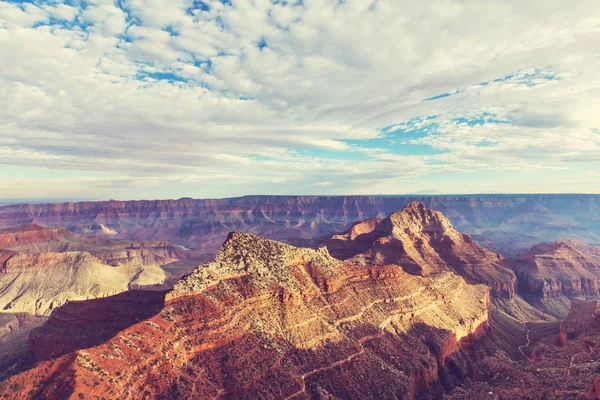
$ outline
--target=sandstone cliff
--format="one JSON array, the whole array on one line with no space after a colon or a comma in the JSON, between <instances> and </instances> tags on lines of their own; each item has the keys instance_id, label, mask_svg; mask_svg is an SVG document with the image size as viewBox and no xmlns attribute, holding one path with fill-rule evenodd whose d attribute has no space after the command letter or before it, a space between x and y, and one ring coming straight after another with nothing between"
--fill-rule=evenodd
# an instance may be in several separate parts
<instances>
[{"instance_id":1,"label":"sandstone cliff","mask_svg":"<svg viewBox=\"0 0 600 400\"><path fill-rule=\"evenodd\" d=\"M600 278L600 249L575 240L560 240L552 243L542 243L532 247L530 251L505 261L506 265L510 266L515 272L519 279L519 287L524 296L533 302L550 303L557 303L562 296L572 298L584 296L598 298L600 294L599 290ZM567 302L565 307L569 307ZM568 308L564 311L568 312Z\"/></svg>"},{"instance_id":2,"label":"sandstone cliff","mask_svg":"<svg viewBox=\"0 0 600 400\"><path fill-rule=\"evenodd\" d=\"M382 220L370 220L356 224L345 233L334 235L319 242L330 250L334 256L344 259L349 258L352 263L366 265L383 265L392 263L400 265L408 272L419 275L426 275L442 271L452 271L462 276L470 283L483 283L491 287L497 297L513 298L516 287L516 278L513 272L501 264L502 257L483 248L474 242L470 237L455 230L448 219L439 212L426 208L423 203L413 202Z\"/></svg>"},{"instance_id":3,"label":"sandstone cliff","mask_svg":"<svg viewBox=\"0 0 600 400\"><path fill-rule=\"evenodd\" d=\"M5 206L0 208L0 228L32 223L37 223L47 226L61 226L80 233L92 233L100 236L137 241L158 240L191 244L203 251L207 260L212 259L230 231L242 231L280 240L310 239L348 228L354 221L377 217L383 218L416 200L422 202L429 208L443 212L460 231L467 233L491 250L507 255L517 254L540 242L569 237L600 243L600 195L484 195L478 196L321 196L249 196L237 198L196 200L192 199L146 201L114 201Z\"/></svg>"},{"instance_id":4,"label":"sandstone cliff","mask_svg":"<svg viewBox=\"0 0 600 400\"><path fill-rule=\"evenodd\" d=\"M63 228L47 228L31 224L0 231L0 312L26 312L39 315L48 315L56 308L71 300L81 300L112 295L127 290L132 287L150 287L168 282L168 274L160 266L190 257L187 252L166 242L122 242L114 240L100 240L96 238L76 235Z\"/></svg>"},{"instance_id":5,"label":"sandstone cliff","mask_svg":"<svg viewBox=\"0 0 600 400\"><path fill-rule=\"evenodd\" d=\"M332 258L326 249L302 249L247 234L232 233L213 262L203 265L181 280L167 296L165 305L158 294L144 321L138 322L143 300L124 314L102 313L112 309L111 302L123 302L130 293L88 302L72 302L53 313L48 324L33 335L30 351L39 360L64 355L38 364L29 370L0 383L0 394L29 398L37 396L68 398L103 396L114 398L244 398L260 396L267 398L394 398L439 397L455 375L469 374L468 358L460 366L454 362L464 343L472 344L487 331L489 291L484 285L470 285L454 273L445 271L425 277L408 274L398 265L355 265ZM113 321L122 331L108 331L99 327L113 326ZM65 344L64 337L87 339Z\"/></svg>"}]
</instances>

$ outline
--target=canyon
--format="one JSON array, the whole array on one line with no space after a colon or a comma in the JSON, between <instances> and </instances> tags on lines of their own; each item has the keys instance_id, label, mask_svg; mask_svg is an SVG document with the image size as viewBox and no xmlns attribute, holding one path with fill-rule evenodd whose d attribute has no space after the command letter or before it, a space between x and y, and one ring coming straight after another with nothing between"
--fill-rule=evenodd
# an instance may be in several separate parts
<instances>
[{"instance_id":1,"label":"canyon","mask_svg":"<svg viewBox=\"0 0 600 400\"><path fill-rule=\"evenodd\" d=\"M569 299L576 298L598 298L600 294L599 290L600 278L600 248L592 246L578 240L562 239L551 243L544 242L533 246L529 251L504 261L505 265L509 267L516 273L519 283L519 291L523 297L538 308L547 313L561 317L565 317L571 309Z\"/></svg>"},{"instance_id":2,"label":"canyon","mask_svg":"<svg viewBox=\"0 0 600 400\"><path fill-rule=\"evenodd\" d=\"M214 257L230 231L238 231L250 233L272 239L288 241L292 244L304 245L319 237L347 229L355 221L373 218L384 218L413 201L419 201L429 208L442 212L458 230L472 236L474 240L492 251L511 256L524 252L537 243L565 238L580 239L592 244L600 244L600 195L467 195L445 196L251 196L223 199L192 199L141 201L107 201L51 204L20 204L0 207L0 229L32 223L50 227L64 227L73 232L112 238L137 241L160 240L192 247L203 255L206 262Z\"/></svg>"},{"instance_id":3,"label":"canyon","mask_svg":"<svg viewBox=\"0 0 600 400\"><path fill-rule=\"evenodd\" d=\"M163 284L173 279L161 266L188 260L193 255L182 249L171 245L167 242L125 242L77 235L64 228L45 228L38 225L29 224L0 231L0 311L15 313L23 312L46 317L56 308L71 300L82 300L111 295L128 290L133 287L143 287Z\"/></svg>"},{"instance_id":4,"label":"canyon","mask_svg":"<svg viewBox=\"0 0 600 400\"><path fill-rule=\"evenodd\" d=\"M447 385L460 378L452 368L467 359L461 352L462 343L476 340L488 330L489 289L483 285L469 285L458 275L446 271L426 277L409 274L399 266L357 266L334 259L324 247L318 250L295 247L243 233L231 233L215 259L180 280L171 292L133 292L87 302L72 302L54 311L46 325L32 334L29 350L37 365L0 383L0 393L26 398L40 397L61 398L73 396L124 398L159 397L211 398L216 397L312 398L322 396L349 398L375 398L414 397L421 391L441 395ZM122 312L110 313L111 305L125 302L126 306ZM152 295L153 301L133 301L132 297L144 297ZM115 325L121 327L132 324L124 330L105 332ZM145 310L154 316L141 315L142 303L150 305ZM65 342L64 338L80 338L78 343Z\"/></svg>"},{"instance_id":5,"label":"canyon","mask_svg":"<svg viewBox=\"0 0 600 400\"><path fill-rule=\"evenodd\" d=\"M0 377L0 396L24 398L337 398L472 399L495 398L596 398L600 393L596 347L599 316L597 272L600 248L571 238L537 244L517 255L504 256L487 249L473 237L460 231L450 218L420 202L408 202L398 210L351 222L336 220L324 211L318 222L282 234L280 210L268 229L264 221L240 226L246 230L267 230L273 235L287 235L285 242L237 231L228 232L215 257L173 280L171 285L144 290L126 290L92 299L71 299L50 310L46 323L31 329L20 357L12 357ZM96 222L60 212L60 226L45 228L32 224L3 230L0 239L5 266L13 257L71 257L79 251L113 269L180 260L186 267L209 254L206 247L177 235L178 246L162 241L167 230L156 231L155 242L128 242L127 237L137 237L149 215L143 214L96 218ZM216 239L227 223L207 235ZM158 226L166 222L157 214L152 217ZM7 317L7 326L15 326L15 317ZM176 222L168 235L179 232ZM70 274L54 268L58 275ZM223 221L232 217L225 211ZM83 264L94 265L88 257Z\"/></svg>"}]
</instances>

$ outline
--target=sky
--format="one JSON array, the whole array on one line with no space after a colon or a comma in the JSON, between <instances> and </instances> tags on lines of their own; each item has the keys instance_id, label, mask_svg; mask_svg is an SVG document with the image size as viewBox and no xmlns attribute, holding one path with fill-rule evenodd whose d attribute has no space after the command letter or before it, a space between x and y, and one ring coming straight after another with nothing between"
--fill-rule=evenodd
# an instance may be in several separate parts
<instances>
[{"instance_id":1,"label":"sky","mask_svg":"<svg viewBox=\"0 0 600 400\"><path fill-rule=\"evenodd\" d=\"M0 198L131 199L232 197L249 194L313 194L506 193L600 193L600 13L596 0L455 0L451 1L377 0L100 0L8 1L0 3Z\"/></svg>"}]
</instances>

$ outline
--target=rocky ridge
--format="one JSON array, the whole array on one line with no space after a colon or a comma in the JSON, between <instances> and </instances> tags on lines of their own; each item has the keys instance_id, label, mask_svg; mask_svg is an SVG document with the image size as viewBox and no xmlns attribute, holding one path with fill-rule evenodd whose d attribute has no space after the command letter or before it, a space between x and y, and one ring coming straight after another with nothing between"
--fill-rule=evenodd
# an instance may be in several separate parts
<instances>
[{"instance_id":1,"label":"rocky ridge","mask_svg":"<svg viewBox=\"0 0 600 400\"><path fill-rule=\"evenodd\" d=\"M408 274L398 265L373 266L349 264L332 258L326 250L301 249L247 234L232 233L214 261L203 265L180 281L166 297L166 303L156 314L100 340L71 345L71 351L63 347L64 355L38 364L33 368L0 383L0 394L10 393L24 398L45 397L107 396L115 398L166 397L211 398L221 396L239 398L260 395L270 398L310 398L326 396L344 398L416 398L420 392L433 399L469 374L468 359L461 349L462 343L477 341L488 329L489 290L484 285L470 285L454 273L445 271L425 277ZM95 315L88 307L108 307L112 299L131 294L124 294L91 302L72 303L55 311L47 325L56 328L36 330L30 349L39 361L59 354L47 354L48 345L65 337L95 336L95 323L61 324L61 319L74 319L79 312Z\"/></svg>"},{"instance_id":2,"label":"rocky ridge","mask_svg":"<svg viewBox=\"0 0 600 400\"><path fill-rule=\"evenodd\" d=\"M563 239L552 243L541 243L533 247L527 252L506 260L504 264L513 269L519 280L519 291L525 298L548 312L564 316L569 312L569 299L580 297L596 298L600 297L599 287L600 283L600 248L588 245L580 241Z\"/></svg>"},{"instance_id":3,"label":"rocky ridge","mask_svg":"<svg viewBox=\"0 0 600 400\"><path fill-rule=\"evenodd\" d=\"M318 242L322 245L328 247L337 258L346 259L355 264L368 265L384 265L392 263L400 265L408 272L424 276L442 271L452 271L463 277L470 283L483 283L491 287L494 294L499 297L513 298L516 288L516 277L510 269L502 265L502 257L483 248L474 242L470 237L455 230L449 220L442 213L426 208L423 203L413 202L383 220L370 220L356 224L343 234L335 234ZM361 227L361 233L357 234L356 226Z\"/></svg>"},{"instance_id":4,"label":"rocky ridge","mask_svg":"<svg viewBox=\"0 0 600 400\"><path fill-rule=\"evenodd\" d=\"M65 227L75 232L135 241L159 240L191 245L204 253L205 261L213 258L230 231L242 231L277 240L308 240L348 228L354 221L377 217L382 219L413 201L422 202L429 208L443 212L461 232L469 234L477 241L491 250L510 256L525 251L536 243L568 237L576 238L600 244L600 195L467 195L458 196L247 196L238 198L197 200L188 198L175 200L139 201L111 201L29 205L25 204L0 207L0 228L32 223L37 223L46 226Z\"/></svg>"},{"instance_id":5,"label":"rocky ridge","mask_svg":"<svg viewBox=\"0 0 600 400\"><path fill-rule=\"evenodd\" d=\"M31 224L0 231L0 312L25 312L38 315L48 315L56 308L71 300L82 300L113 295L127 290L131 287L144 287L166 283L169 274L161 266L189 257L186 252L165 242L134 243L100 239L76 235L63 228L47 228Z\"/></svg>"}]
</instances>

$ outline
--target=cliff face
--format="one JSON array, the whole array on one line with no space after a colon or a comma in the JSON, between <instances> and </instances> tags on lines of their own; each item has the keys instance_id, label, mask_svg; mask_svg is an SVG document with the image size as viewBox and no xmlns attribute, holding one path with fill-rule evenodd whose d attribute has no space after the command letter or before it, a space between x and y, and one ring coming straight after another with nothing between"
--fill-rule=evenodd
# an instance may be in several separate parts
<instances>
[{"instance_id":1,"label":"cliff face","mask_svg":"<svg viewBox=\"0 0 600 400\"><path fill-rule=\"evenodd\" d=\"M76 235L63 228L45 228L35 225L25 225L0 231L0 259L0 311L13 312L24 312L40 315L48 315L56 308L71 300L81 300L112 295L125 291L132 287L145 287L169 282L168 275L160 266L180 260L184 260L190 256L188 252L164 242L135 243L101 239Z\"/></svg>"},{"instance_id":2,"label":"cliff face","mask_svg":"<svg viewBox=\"0 0 600 400\"><path fill-rule=\"evenodd\" d=\"M28 312L32 314L47 315L55 308L63 304L68 300L79 300L110 295L127 290L130 279L127 275L110 266L103 264L99 260L88 253L81 252L18 254L6 261L0 271L0 286L3 290L0 294L0 308L5 311L16 312Z\"/></svg>"},{"instance_id":3,"label":"cliff face","mask_svg":"<svg viewBox=\"0 0 600 400\"><path fill-rule=\"evenodd\" d=\"M335 257L350 260L353 264L374 265L398 264L408 272L424 276L442 271L452 271L463 277L470 283L483 283L491 287L496 296L510 299L514 296L516 285L516 278L513 272L501 264L502 257L487 250L475 243L470 237L455 230L448 219L439 212L428 209L421 203L413 202L382 220L370 220L353 225L346 233L332 236L321 240L320 244L327 246Z\"/></svg>"},{"instance_id":4,"label":"cliff face","mask_svg":"<svg viewBox=\"0 0 600 400\"><path fill-rule=\"evenodd\" d=\"M131 302L121 295L82 303L70 303L54 312L47 325L33 334L30 350L37 360L64 355L38 364L29 370L0 383L0 393L22 398L45 397L107 396L113 398L245 398L260 395L266 398L414 398L418 395L432 398L440 396L450 376L469 373L469 367L448 364L464 343L476 341L488 328L489 289L482 285L470 285L452 272L442 272L427 277L410 275L397 265L374 266L345 263L330 256L326 249L302 249L247 234L234 233L229 236L215 260L201 266L177 283L173 291L166 295L164 307L159 294L141 322L137 319L145 301L135 301L128 312L104 317L112 302ZM120 326L118 333L98 330L97 326ZM65 345L64 338L88 338Z\"/></svg>"},{"instance_id":5,"label":"cliff face","mask_svg":"<svg viewBox=\"0 0 600 400\"><path fill-rule=\"evenodd\" d=\"M212 259L230 231L240 231L257 234L268 238L289 240L310 239L346 229L354 221L377 217L383 218L416 200L422 202L429 208L443 212L457 228L492 250L507 255L517 254L542 241L556 240L565 236L600 243L600 195L491 195L487 196L438 196L434 197L338 196L334 197L286 196L253 196L215 200L197 200L191 199L148 201L118 201L0 206L0 228L30 223L37 223L48 226L61 226L80 233L92 233L101 237L112 237L130 240L163 240L191 244L203 251L207 260Z\"/></svg>"},{"instance_id":6,"label":"cliff face","mask_svg":"<svg viewBox=\"0 0 600 400\"><path fill-rule=\"evenodd\" d=\"M131 242L107 239L103 239L88 235L84 236L75 234L64 228L54 228L44 227L34 224L29 224L0 230L0 249L4 249L27 254L50 252L86 251L109 265L162 265L176 260L187 259L191 257L190 253L165 241L149 242Z\"/></svg>"},{"instance_id":7,"label":"cliff face","mask_svg":"<svg viewBox=\"0 0 600 400\"><path fill-rule=\"evenodd\" d=\"M600 305L597 301L573 300L570 312L563 322L526 323L526 333L521 336L522 344L519 348L530 358L518 360L511 359L501 352L488 356L476 364L479 378L470 384L455 388L446 398L451 399L480 399L491 398L490 392L502 399L512 400L529 399L595 399L600 393L599 379L600 363Z\"/></svg>"},{"instance_id":8,"label":"cliff face","mask_svg":"<svg viewBox=\"0 0 600 400\"><path fill-rule=\"evenodd\" d=\"M560 296L565 296L570 298L582 296L599 298L600 272L600 249L575 240L561 240L551 243L542 243L532 247L530 251L510 259L506 260L506 264L512 268L519 278L519 286L524 295L530 298L534 301L547 302Z\"/></svg>"},{"instance_id":9,"label":"cliff face","mask_svg":"<svg viewBox=\"0 0 600 400\"><path fill-rule=\"evenodd\" d=\"M62 245L75 239L73 234L66 229L62 228L45 228L35 224L28 224L23 226L13 227L8 229L0 230L0 248L4 249L11 248L17 250L30 250L37 249L38 246L46 246L47 251L53 251L49 249L55 243Z\"/></svg>"}]
</instances>

